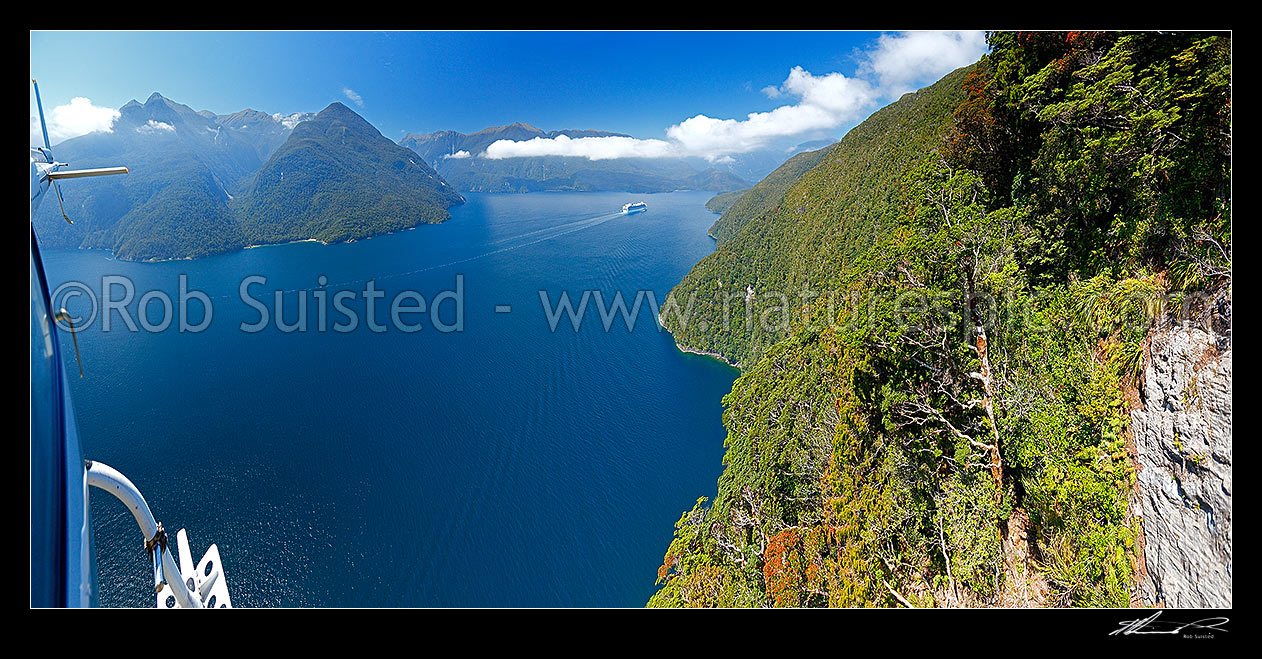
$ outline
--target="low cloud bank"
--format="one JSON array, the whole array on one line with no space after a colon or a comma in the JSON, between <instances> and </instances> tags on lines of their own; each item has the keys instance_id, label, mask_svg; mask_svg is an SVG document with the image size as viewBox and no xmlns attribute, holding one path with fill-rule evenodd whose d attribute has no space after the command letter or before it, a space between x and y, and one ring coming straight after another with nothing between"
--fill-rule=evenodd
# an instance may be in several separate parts
<instances>
[{"instance_id":1,"label":"low cloud bank","mask_svg":"<svg viewBox=\"0 0 1262 659\"><path fill-rule=\"evenodd\" d=\"M143 134L175 133L175 127L170 123L156 121L151 119L144 124L136 128L136 131Z\"/></svg>"},{"instance_id":2,"label":"low cloud bank","mask_svg":"<svg viewBox=\"0 0 1262 659\"><path fill-rule=\"evenodd\" d=\"M677 145L662 140L650 139L646 140L617 136L571 138L564 135L559 135L554 138L535 138L523 141L499 140L486 147L485 157L495 159L516 157L567 156L585 157L591 160L603 160L621 158L658 158L679 156Z\"/></svg>"}]
</instances>

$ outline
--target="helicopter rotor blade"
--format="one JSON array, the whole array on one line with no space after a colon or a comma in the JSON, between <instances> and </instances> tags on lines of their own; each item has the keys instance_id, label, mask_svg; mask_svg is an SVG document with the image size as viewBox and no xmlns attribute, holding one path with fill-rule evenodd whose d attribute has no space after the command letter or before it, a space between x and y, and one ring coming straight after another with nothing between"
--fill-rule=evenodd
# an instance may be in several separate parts
<instances>
[{"instance_id":1,"label":"helicopter rotor blade","mask_svg":"<svg viewBox=\"0 0 1262 659\"><path fill-rule=\"evenodd\" d=\"M52 171L47 174L47 178L52 180L78 178L125 174L129 173L128 167L105 167L100 168L77 170L64 170Z\"/></svg>"},{"instance_id":2,"label":"helicopter rotor blade","mask_svg":"<svg viewBox=\"0 0 1262 659\"><path fill-rule=\"evenodd\" d=\"M35 91L37 106L40 118L41 129L42 131L45 148L51 150L51 147L48 133L37 82L32 78L32 82Z\"/></svg>"},{"instance_id":3,"label":"helicopter rotor blade","mask_svg":"<svg viewBox=\"0 0 1262 659\"><path fill-rule=\"evenodd\" d=\"M41 165L39 176L42 184L44 180L52 186L58 199L60 210L66 222L72 225L75 223L68 217L64 207L64 200L58 184L58 179L68 179L103 176L130 173L127 167L109 167L74 170L64 170L66 163L57 162L52 157L51 146L37 81L32 78L32 84L34 89L44 143L43 151L47 161Z\"/></svg>"}]
</instances>

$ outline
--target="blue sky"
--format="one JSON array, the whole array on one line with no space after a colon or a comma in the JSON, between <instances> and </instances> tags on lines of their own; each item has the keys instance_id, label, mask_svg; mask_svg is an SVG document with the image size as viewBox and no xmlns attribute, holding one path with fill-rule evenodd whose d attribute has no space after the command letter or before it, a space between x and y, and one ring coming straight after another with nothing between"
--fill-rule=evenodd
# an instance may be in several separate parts
<instances>
[{"instance_id":1,"label":"blue sky","mask_svg":"<svg viewBox=\"0 0 1262 659\"><path fill-rule=\"evenodd\" d=\"M678 145L716 157L767 138L766 125L777 140L837 136L882 104L977 58L985 48L978 33L767 32L31 32L31 75L40 81L46 112L82 97L77 108L117 108L134 98L143 102L153 90L199 110L227 113L248 107L275 113L318 111L333 101L345 102L391 138L445 129L468 132L521 120L544 129L597 128ZM796 109L755 126L750 113L771 113L787 106ZM701 115L708 121L683 123ZM59 116L74 117L68 106Z\"/></svg>"}]
</instances>

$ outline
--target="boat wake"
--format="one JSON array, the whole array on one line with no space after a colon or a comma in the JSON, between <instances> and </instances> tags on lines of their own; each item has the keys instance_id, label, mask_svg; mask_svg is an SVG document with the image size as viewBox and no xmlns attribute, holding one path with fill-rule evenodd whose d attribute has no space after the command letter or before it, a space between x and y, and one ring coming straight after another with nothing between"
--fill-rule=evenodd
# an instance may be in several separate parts
<instances>
[{"instance_id":1,"label":"boat wake","mask_svg":"<svg viewBox=\"0 0 1262 659\"><path fill-rule=\"evenodd\" d=\"M537 237L526 241L487 251L471 256L440 264L431 265L423 268L369 278L368 279L382 280L411 275L453 266L534 245L598 226L622 215L621 213L613 213L528 232L488 243L492 245L519 240L533 235ZM358 283L365 280L348 281L347 284Z\"/></svg>"},{"instance_id":2,"label":"boat wake","mask_svg":"<svg viewBox=\"0 0 1262 659\"><path fill-rule=\"evenodd\" d=\"M317 290L339 290L370 281L378 281L410 276L426 272L450 267L557 239L573 233L593 228L624 215L619 212L576 220L503 238L486 243L490 245L506 244L504 246L459 259L409 270L334 283L321 287L303 287L287 289L281 289L282 294L295 293Z\"/></svg>"}]
</instances>

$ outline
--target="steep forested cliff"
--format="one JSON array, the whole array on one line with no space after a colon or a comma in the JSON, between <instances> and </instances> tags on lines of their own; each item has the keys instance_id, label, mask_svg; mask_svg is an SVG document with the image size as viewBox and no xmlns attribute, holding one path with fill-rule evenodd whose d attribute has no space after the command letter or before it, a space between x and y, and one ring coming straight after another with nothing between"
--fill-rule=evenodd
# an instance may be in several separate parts
<instances>
[{"instance_id":1,"label":"steep forested cliff","mask_svg":"<svg viewBox=\"0 0 1262 659\"><path fill-rule=\"evenodd\" d=\"M984 59L872 115L726 240L681 282L662 318L684 347L718 352L745 369L724 401L727 450L716 496L682 514L663 560L651 606L864 606L1043 605L1120 606L1147 602L1138 589L1144 524L1129 504L1137 483L1131 413L1146 405L1140 390L1154 336L1220 313L1224 297L1230 305L1230 40L1222 34L992 33Z\"/></svg>"},{"instance_id":2,"label":"steep forested cliff","mask_svg":"<svg viewBox=\"0 0 1262 659\"><path fill-rule=\"evenodd\" d=\"M710 228L709 232L718 242L723 242L735 236L747 224L776 207L788 187L792 185L806 172L818 164L830 149L830 144L828 147L796 154L751 188L737 193L724 193L730 195L740 194L735 199L725 200L721 194L710 201L723 205L718 208L707 202L707 208L720 212L721 216Z\"/></svg>"},{"instance_id":3,"label":"steep forested cliff","mask_svg":"<svg viewBox=\"0 0 1262 659\"><path fill-rule=\"evenodd\" d=\"M951 112L965 98L961 83L967 71L962 68L930 87L911 94L880 110L827 149L796 155L730 208L710 230L719 240L718 250L698 263L672 293L681 311L664 313L663 320L681 346L721 355L733 363L752 364L765 348L788 335L793 311L836 284L847 262L872 245L877 236L894 222L899 205L895 198L905 174L940 143L953 124ZM801 172L801 164L816 164Z\"/></svg>"}]
</instances>

